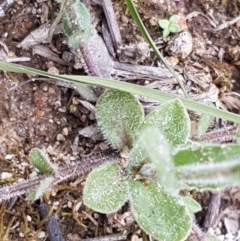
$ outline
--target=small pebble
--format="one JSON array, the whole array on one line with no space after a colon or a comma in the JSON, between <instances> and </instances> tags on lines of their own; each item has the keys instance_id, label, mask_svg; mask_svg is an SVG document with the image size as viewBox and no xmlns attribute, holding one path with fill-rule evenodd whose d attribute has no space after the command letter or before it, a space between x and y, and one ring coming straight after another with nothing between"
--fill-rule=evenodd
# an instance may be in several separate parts
<instances>
[{"instance_id":1,"label":"small pebble","mask_svg":"<svg viewBox=\"0 0 240 241\"><path fill-rule=\"evenodd\" d=\"M69 132L67 127L65 127L64 129L63 127L62 133L64 136L68 136Z\"/></svg>"},{"instance_id":2,"label":"small pebble","mask_svg":"<svg viewBox=\"0 0 240 241\"><path fill-rule=\"evenodd\" d=\"M26 167L30 165L26 162L23 162L20 164L24 167Z\"/></svg>"},{"instance_id":3,"label":"small pebble","mask_svg":"<svg viewBox=\"0 0 240 241\"><path fill-rule=\"evenodd\" d=\"M22 0L18 0L20 1L17 1L17 4L22 6L23 5L23 1Z\"/></svg>"},{"instance_id":4,"label":"small pebble","mask_svg":"<svg viewBox=\"0 0 240 241\"><path fill-rule=\"evenodd\" d=\"M20 231L19 235L22 239L24 236L25 235L21 232Z\"/></svg>"},{"instance_id":5,"label":"small pebble","mask_svg":"<svg viewBox=\"0 0 240 241\"><path fill-rule=\"evenodd\" d=\"M46 92L47 90L48 92L48 86L46 85L45 84L42 88L42 90Z\"/></svg>"},{"instance_id":6,"label":"small pebble","mask_svg":"<svg viewBox=\"0 0 240 241\"><path fill-rule=\"evenodd\" d=\"M234 240L233 237L232 233L228 233L225 235L225 239L229 241L233 241Z\"/></svg>"},{"instance_id":7,"label":"small pebble","mask_svg":"<svg viewBox=\"0 0 240 241\"><path fill-rule=\"evenodd\" d=\"M48 89L49 94L54 94L55 93L55 89L53 87L49 87L49 91Z\"/></svg>"},{"instance_id":8,"label":"small pebble","mask_svg":"<svg viewBox=\"0 0 240 241\"><path fill-rule=\"evenodd\" d=\"M62 134L58 134L56 139L59 141L64 141L65 139L65 138Z\"/></svg>"},{"instance_id":9,"label":"small pebble","mask_svg":"<svg viewBox=\"0 0 240 241\"><path fill-rule=\"evenodd\" d=\"M87 118L88 117L84 114L80 116L80 120L83 122L86 122Z\"/></svg>"},{"instance_id":10,"label":"small pebble","mask_svg":"<svg viewBox=\"0 0 240 241\"><path fill-rule=\"evenodd\" d=\"M27 215L26 217L29 222L33 221L32 220L31 216Z\"/></svg>"},{"instance_id":11,"label":"small pebble","mask_svg":"<svg viewBox=\"0 0 240 241\"><path fill-rule=\"evenodd\" d=\"M7 38L8 34L8 32L4 32L6 33L3 33L2 37L5 38Z\"/></svg>"},{"instance_id":12,"label":"small pebble","mask_svg":"<svg viewBox=\"0 0 240 241\"><path fill-rule=\"evenodd\" d=\"M66 113L67 110L65 106L64 107L58 108L58 110L59 112Z\"/></svg>"},{"instance_id":13,"label":"small pebble","mask_svg":"<svg viewBox=\"0 0 240 241\"><path fill-rule=\"evenodd\" d=\"M64 51L62 55L62 59L67 62L69 62L73 60L74 56L72 53L65 51Z\"/></svg>"},{"instance_id":14,"label":"small pebble","mask_svg":"<svg viewBox=\"0 0 240 241\"><path fill-rule=\"evenodd\" d=\"M0 179L5 179L14 177L13 176L13 174L8 172L2 172L0 175Z\"/></svg>"},{"instance_id":15,"label":"small pebble","mask_svg":"<svg viewBox=\"0 0 240 241\"><path fill-rule=\"evenodd\" d=\"M10 160L12 159L17 155L14 154L8 154L4 157L6 160Z\"/></svg>"},{"instance_id":16,"label":"small pebble","mask_svg":"<svg viewBox=\"0 0 240 241\"><path fill-rule=\"evenodd\" d=\"M35 15L36 15L37 11L36 8L32 8L32 14Z\"/></svg>"},{"instance_id":17,"label":"small pebble","mask_svg":"<svg viewBox=\"0 0 240 241\"><path fill-rule=\"evenodd\" d=\"M45 238L46 234L44 231L42 231L38 233L37 238L42 239L40 238Z\"/></svg>"},{"instance_id":18,"label":"small pebble","mask_svg":"<svg viewBox=\"0 0 240 241\"><path fill-rule=\"evenodd\" d=\"M216 228L215 233L217 235L221 235L221 231L220 228Z\"/></svg>"},{"instance_id":19,"label":"small pebble","mask_svg":"<svg viewBox=\"0 0 240 241\"><path fill-rule=\"evenodd\" d=\"M53 204L54 206L58 206L59 205L59 201L54 201Z\"/></svg>"},{"instance_id":20,"label":"small pebble","mask_svg":"<svg viewBox=\"0 0 240 241\"><path fill-rule=\"evenodd\" d=\"M70 208L72 208L73 205L71 201L68 201L67 206Z\"/></svg>"},{"instance_id":21,"label":"small pebble","mask_svg":"<svg viewBox=\"0 0 240 241\"><path fill-rule=\"evenodd\" d=\"M224 241L225 237L224 235L219 235L221 236L217 236L217 237L220 241Z\"/></svg>"}]
</instances>

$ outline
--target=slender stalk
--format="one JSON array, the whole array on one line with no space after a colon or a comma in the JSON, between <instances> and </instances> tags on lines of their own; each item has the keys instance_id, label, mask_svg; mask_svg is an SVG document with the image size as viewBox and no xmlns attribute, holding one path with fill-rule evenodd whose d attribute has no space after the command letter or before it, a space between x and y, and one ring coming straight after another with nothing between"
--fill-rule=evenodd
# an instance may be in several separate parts
<instances>
[{"instance_id":1,"label":"slender stalk","mask_svg":"<svg viewBox=\"0 0 240 241\"><path fill-rule=\"evenodd\" d=\"M55 185L70 178L75 178L73 177L84 175L88 173L95 168L106 162L116 161L116 159L118 155L116 154L105 154L101 155L95 155L88 157L84 158L83 160L77 161L72 165L63 167L58 169L57 171L58 175L54 176L54 180L53 185ZM0 194L1 192L0 201L1 202L5 200L9 200L11 198L22 195L29 192L32 188L33 189L41 183L45 178L49 176L50 175L42 175L37 177L36 177L20 182L15 183L11 185L6 185L0 188Z\"/></svg>"}]
</instances>

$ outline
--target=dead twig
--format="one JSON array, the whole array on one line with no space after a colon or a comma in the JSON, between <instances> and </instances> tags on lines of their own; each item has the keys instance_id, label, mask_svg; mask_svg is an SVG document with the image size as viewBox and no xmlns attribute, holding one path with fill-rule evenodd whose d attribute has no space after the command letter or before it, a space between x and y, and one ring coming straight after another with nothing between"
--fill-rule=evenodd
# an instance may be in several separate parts
<instances>
[{"instance_id":1,"label":"dead twig","mask_svg":"<svg viewBox=\"0 0 240 241\"><path fill-rule=\"evenodd\" d=\"M237 17L229 21L227 21L220 25L214 29L205 28L204 30L206 31L215 32L222 30L225 28L229 27L229 26L234 24L238 22L239 20L240 22L240 16L237 16Z\"/></svg>"},{"instance_id":2,"label":"dead twig","mask_svg":"<svg viewBox=\"0 0 240 241\"><path fill-rule=\"evenodd\" d=\"M214 228L217 226L217 222L219 214L219 212L221 201L221 193L218 191L210 191L210 195L209 206L207 212L207 214L205 218L203 226L205 231L207 232L210 228Z\"/></svg>"},{"instance_id":3,"label":"dead twig","mask_svg":"<svg viewBox=\"0 0 240 241\"><path fill-rule=\"evenodd\" d=\"M127 235L124 233L119 233L115 234L104 236L94 238L82 239L82 241L114 241L127 240Z\"/></svg>"},{"instance_id":4,"label":"dead twig","mask_svg":"<svg viewBox=\"0 0 240 241\"><path fill-rule=\"evenodd\" d=\"M55 216L52 214L52 210L50 208L48 204L42 203L39 207L40 213L43 219L43 220L47 220L45 221L45 225L50 241L64 241L64 239L62 235L62 233L59 226Z\"/></svg>"}]
</instances>

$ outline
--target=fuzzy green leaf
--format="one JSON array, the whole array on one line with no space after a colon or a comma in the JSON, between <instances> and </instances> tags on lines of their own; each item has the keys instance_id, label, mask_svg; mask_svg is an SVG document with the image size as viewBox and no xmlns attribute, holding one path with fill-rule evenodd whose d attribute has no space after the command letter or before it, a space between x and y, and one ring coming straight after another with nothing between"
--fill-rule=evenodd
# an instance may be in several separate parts
<instances>
[{"instance_id":1,"label":"fuzzy green leaf","mask_svg":"<svg viewBox=\"0 0 240 241\"><path fill-rule=\"evenodd\" d=\"M131 195L130 200L132 211L133 214L140 227L147 233L153 236L156 240L173 241L181 241L186 239L189 234L191 230L192 222L190 214L180 198L174 197L167 193L162 189L158 188L155 183L151 182L145 185L139 181L131 181L130 186L130 191Z\"/></svg>"},{"instance_id":2,"label":"fuzzy green leaf","mask_svg":"<svg viewBox=\"0 0 240 241\"><path fill-rule=\"evenodd\" d=\"M170 33L169 29L164 29L163 32L162 37L165 38L170 34Z\"/></svg>"},{"instance_id":3,"label":"fuzzy green leaf","mask_svg":"<svg viewBox=\"0 0 240 241\"><path fill-rule=\"evenodd\" d=\"M177 174L179 179L191 186L199 188L210 188L223 187L231 185L236 185L240 183L240 145L233 144L225 145L208 145L179 151L174 157L174 163L177 168Z\"/></svg>"},{"instance_id":4,"label":"fuzzy green leaf","mask_svg":"<svg viewBox=\"0 0 240 241\"><path fill-rule=\"evenodd\" d=\"M192 148L180 150L179 152L174 155L174 165L176 166L180 166L193 164L208 163L219 163L224 162L230 160L240 160L240 145L238 144L223 144L219 145L215 144L208 144L203 146L196 146Z\"/></svg>"},{"instance_id":5,"label":"fuzzy green leaf","mask_svg":"<svg viewBox=\"0 0 240 241\"><path fill-rule=\"evenodd\" d=\"M168 30L172 33L177 33L181 31L180 26L178 24L174 23L170 23Z\"/></svg>"},{"instance_id":6,"label":"fuzzy green leaf","mask_svg":"<svg viewBox=\"0 0 240 241\"><path fill-rule=\"evenodd\" d=\"M91 86L79 83L78 83L74 84L74 85L79 93L83 99L91 102L96 102L98 97L97 96L94 91L92 86L91 88Z\"/></svg>"},{"instance_id":7,"label":"fuzzy green leaf","mask_svg":"<svg viewBox=\"0 0 240 241\"><path fill-rule=\"evenodd\" d=\"M160 27L163 29L168 29L170 22L169 21L165 19L160 19L162 20L158 20L160 21L158 22Z\"/></svg>"},{"instance_id":8,"label":"fuzzy green leaf","mask_svg":"<svg viewBox=\"0 0 240 241\"><path fill-rule=\"evenodd\" d=\"M75 48L79 47L80 45L87 44L89 40L95 32L95 29L92 27L87 28L85 31L75 31L70 37L69 35L69 39L68 43L70 47Z\"/></svg>"},{"instance_id":9,"label":"fuzzy green leaf","mask_svg":"<svg viewBox=\"0 0 240 241\"><path fill-rule=\"evenodd\" d=\"M74 11L73 15L76 16L77 16L77 20L76 20L78 24L80 30L84 31L85 30L91 25L91 21L90 14L88 10L83 3L82 4L79 0L75 0L75 1L72 5L72 10Z\"/></svg>"},{"instance_id":10,"label":"fuzzy green leaf","mask_svg":"<svg viewBox=\"0 0 240 241\"><path fill-rule=\"evenodd\" d=\"M27 200L29 200L33 201L41 197L42 197L43 194L51 190L54 180L54 177L46 177L35 189L31 190L27 196Z\"/></svg>"},{"instance_id":11,"label":"fuzzy green leaf","mask_svg":"<svg viewBox=\"0 0 240 241\"><path fill-rule=\"evenodd\" d=\"M148 115L143 123L140 127L140 131L148 127L155 127L159 129L163 133L167 140L172 146L174 148L180 145L185 144L190 134L190 120L187 112L180 99L176 99L171 101L166 102L156 109L155 111Z\"/></svg>"},{"instance_id":12,"label":"fuzzy green leaf","mask_svg":"<svg viewBox=\"0 0 240 241\"><path fill-rule=\"evenodd\" d=\"M32 148L29 154L29 156L31 164L41 172L45 174L52 174L56 173L56 169L57 169L50 161L46 154L44 154L41 150L37 148Z\"/></svg>"},{"instance_id":13,"label":"fuzzy green leaf","mask_svg":"<svg viewBox=\"0 0 240 241\"><path fill-rule=\"evenodd\" d=\"M67 12L65 13L64 14L62 20L63 24L63 28L64 34L68 36L68 37L71 36L72 32L73 32L73 28L69 14Z\"/></svg>"},{"instance_id":14,"label":"fuzzy green leaf","mask_svg":"<svg viewBox=\"0 0 240 241\"><path fill-rule=\"evenodd\" d=\"M115 212L120 209L122 205L126 202L128 195L128 182L126 181L126 177L120 175L121 171L117 163L105 163L91 172L88 177L84 189L83 196L83 200L86 205L92 209L101 213L111 213Z\"/></svg>"},{"instance_id":15,"label":"fuzzy green leaf","mask_svg":"<svg viewBox=\"0 0 240 241\"><path fill-rule=\"evenodd\" d=\"M169 22L173 23L177 23L178 17L178 15L173 15L169 18Z\"/></svg>"},{"instance_id":16,"label":"fuzzy green leaf","mask_svg":"<svg viewBox=\"0 0 240 241\"><path fill-rule=\"evenodd\" d=\"M114 147L121 151L126 147L131 148L136 136L136 133L139 127L143 120L143 111L142 107L137 99L130 94L124 92L113 90L109 90L104 93L99 99L96 107L97 109L96 114L98 123L104 135L113 146Z\"/></svg>"},{"instance_id":17,"label":"fuzzy green leaf","mask_svg":"<svg viewBox=\"0 0 240 241\"><path fill-rule=\"evenodd\" d=\"M200 204L191 197L187 196L183 196L182 198L186 207L188 208L189 212L193 214L198 212L202 210L202 208Z\"/></svg>"},{"instance_id":18,"label":"fuzzy green leaf","mask_svg":"<svg viewBox=\"0 0 240 241\"><path fill-rule=\"evenodd\" d=\"M201 115L200 121L199 121L197 129L197 136L199 137L205 133L209 127L214 118L212 116L203 114L204 115ZM213 106L213 104L212 103L208 103L208 105Z\"/></svg>"},{"instance_id":19,"label":"fuzzy green leaf","mask_svg":"<svg viewBox=\"0 0 240 241\"><path fill-rule=\"evenodd\" d=\"M155 127L150 128L146 124L145 128L141 128L141 131L139 139L136 143L137 147L133 147L129 154L129 166L133 169L144 163L150 162L154 164L156 173L155 177L160 185L163 186L166 191L173 192L177 190L177 181L175 177L175 172L174 167L171 156L171 149L169 144L166 139L160 131L160 130ZM145 170L148 171L150 170Z\"/></svg>"}]
</instances>

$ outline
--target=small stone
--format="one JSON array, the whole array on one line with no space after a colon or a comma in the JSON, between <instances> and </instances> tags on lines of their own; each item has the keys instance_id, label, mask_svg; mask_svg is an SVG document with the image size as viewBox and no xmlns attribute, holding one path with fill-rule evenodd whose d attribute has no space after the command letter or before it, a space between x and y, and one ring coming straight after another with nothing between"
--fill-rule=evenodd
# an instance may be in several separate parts
<instances>
[{"instance_id":1,"label":"small stone","mask_svg":"<svg viewBox=\"0 0 240 241\"><path fill-rule=\"evenodd\" d=\"M157 26L158 24L158 19L155 17L151 17L149 20L150 24L153 26Z\"/></svg>"},{"instance_id":2,"label":"small stone","mask_svg":"<svg viewBox=\"0 0 240 241\"><path fill-rule=\"evenodd\" d=\"M23 1L22 0L18 0L20 1L17 1L17 4L22 6L23 5Z\"/></svg>"},{"instance_id":3,"label":"small stone","mask_svg":"<svg viewBox=\"0 0 240 241\"><path fill-rule=\"evenodd\" d=\"M83 122L86 122L87 118L88 117L84 114L80 116L80 120Z\"/></svg>"},{"instance_id":4,"label":"small stone","mask_svg":"<svg viewBox=\"0 0 240 241\"><path fill-rule=\"evenodd\" d=\"M26 217L29 222L33 221L32 220L31 216L27 215Z\"/></svg>"},{"instance_id":5,"label":"small stone","mask_svg":"<svg viewBox=\"0 0 240 241\"><path fill-rule=\"evenodd\" d=\"M22 239L24 236L25 235L21 232L20 231L19 235Z\"/></svg>"},{"instance_id":6,"label":"small stone","mask_svg":"<svg viewBox=\"0 0 240 241\"><path fill-rule=\"evenodd\" d=\"M49 86L45 85L42 87L43 91L46 91L44 92L48 91L48 87Z\"/></svg>"},{"instance_id":7,"label":"small stone","mask_svg":"<svg viewBox=\"0 0 240 241\"><path fill-rule=\"evenodd\" d=\"M30 165L26 162L21 162L21 166L26 167Z\"/></svg>"},{"instance_id":8,"label":"small stone","mask_svg":"<svg viewBox=\"0 0 240 241\"><path fill-rule=\"evenodd\" d=\"M72 100L72 104L74 105L78 105L80 102L78 98L77 97L73 97Z\"/></svg>"},{"instance_id":9,"label":"small stone","mask_svg":"<svg viewBox=\"0 0 240 241\"><path fill-rule=\"evenodd\" d=\"M36 8L32 8L32 14L35 15L36 15L37 11Z\"/></svg>"},{"instance_id":10,"label":"small stone","mask_svg":"<svg viewBox=\"0 0 240 241\"><path fill-rule=\"evenodd\" d=\"M8 154L4 157L6 160L10 160L12 159L17 155L14 154Z\"/></svg>"},{"instance_id":11,"label":"small stone","mask_svg":"<svg viewBox=\"0 0 240 241\"><path fill-rule=\"evenodd\" d=\"M78 234L74 234L70 233L67 235L68 240L71 241L80 241L81 239L79 235Z\"/></svg>"},{"instance_id":12,"label":"small stone","mask_svg":"<svg viewBox=\"0 0 240 241\"><path fill-rule=\"evenodd\" d=\"M54 201L53 204L55 206L59 206L59 201Z\"/></svg>"},{"instance_id":13,"label":"small stone","mask_svg":"<svg viewBox=\"0 0 240 241\"><path fill-rule=\"evenodd\" d=\"M180 33L175 37L175 38L169 41L167 47L166 46L166 51L169 55L179 57L183 59L187 57L191 52L193 47L193 40L191 35L188 31L184 31Z\"/></svg>"},{"instance_id":14,"label":"small stone","mask_svg":"<svg viewBox=\"0 0 240 241\"><path fill-rule=\"evenodd\" d=\"M44 231L42 231L38 233L37 238L41 239L44 238L45 238L46 234Z\"/></svg>"},{"instance_id":15,"label":"small stone","mask_svg":"<svg viewBox=\"0 0 240 241\"><path fill-rule=\"evenodd\" d=\"M227 239L229 241L233 241L233 237L232 233L229 233L225 234L225 239Z\"/></svg>"},{"instance_id":16,"label":"small stone","mask_svg":"<svg viewBox=\"0 0 240 241\"><path fill-rule=\"evenodd\" d=\"M65 106L58 108L58 111L62 113L66 113L67 110Z\"/></svg>"},{"instance_id":17,"label":"small stone","mask_svg":"<svg viewBox=\"0 0 240 241\"><path fill-rule=\"evenodd\" d=\"M48 89L49 94L55 94L55 89L53 87L49 87L49 91Z\"/></svg>"},{"instance_id":18,"label":"small stone","mask_svg":"<svg viewBox=\"0 0 240 241\"><path fill-rule=\"evenodd\" d=\"M216 228L215 233L217 235L221 235L221 231L220 228Z\"/></svg>"},{"instance_id":19,"label":"small stone","mask_svg":"<svg viewBox=\"0 0 240 241\"><path fill-rule=\"evenodd\" d=\"M64 51L62 55L62 59L67 62L71 62L73 60L74 56L72 53L65 51Z\"/></svg>"},{"instance_id":20,"label":"small stone","mask_svg":"<svg viewBox=\"0 0 240 241\"><path fill-rule=\"evenodd\" d=\"M65 138L62 134L58 134L56 139L59 141L64 141L65 139Z\"/></svg>"},{"instance_id":21,"label":"small stone","mask_svg":"<svg viewBox=\"0 0 240 241\"><path fill-rule=\"evenodd\" d=\"M139 239L139 238L135 233L133 236L132 234L131 241L138 241Z\"/></svg>"},{"instance_id":22,"label":"small stone","mask_svg":"<svg viewBox=\"0 0 240 241\"><path fill-rule=\"evenodd\" d=\"M6 33L3 33L2 37L5 38L7 38L8 34L8 32L4 32Z\"/></svg>"},{"instance_id":23,"label":"small stone","mask_svg":"<svg viewBox=\"0 0 240 241\"><path fill-rule=\"evenodd\" d=\"M37 176L38 174L36 170L32 171L32 173L28 176L31 178L33 178Z\"/></svg>"},{"instance_id":24,"label":"small stone","mask_svg":"<svg viewBox=\"0 0 240 241\"><path fill-rule=\"evenodd\" d=\"M221 241L224 241L225 237L224 235L220 235L216 237Z\"/></svg>"},{"instance_id":25,"label":"small stone","mask_svg":"<svg viewBox=\"0 0 240 241\"><path fill-rule=\"evenodd\" d=\"M50 67L47 72L53 74L59 74L59 70L55 67Z\"/></svg>"},{"instance_id":26,"label":"small stone","mask_svg":"<svg viewBox=\"0 0 240 241\"><path fill-rule=\"evenodd\" d=\"M46 149L47 153L51 154L50 155L54 153L54 149L50 144Z\"/></svg>"},{"instance_id":27,"label":"small stone","mask_svg":"<svg viewBox=\"0 0 240 241\"><path fill-rule=\"evenodd\" d=\"M2 172L0 175L0 179L5 179L14 177L13 176L13 174L8 172Z\"/></svg>"},{"instance_id":28,"label":"small stone","mask_svg":"<svg viewBox=\"0 0 240 241\"><path fill-rule=\"evenodd\" d=\"M68 208L72 208L73 205L71 201L68 201L67 204Z\"/></svg>"},{"instance_id":29,"label":"small stone","mask_svg":"<svg viewBox=\"0 0 240 241\"><path fill-rule=\"evenodd\" d=\"M62 133L64 136L68 136L69 132L67 127L65 127L64 129L63 127Z\"/></svg>"}]
</instances>

